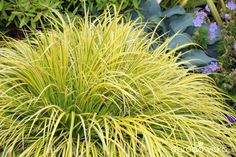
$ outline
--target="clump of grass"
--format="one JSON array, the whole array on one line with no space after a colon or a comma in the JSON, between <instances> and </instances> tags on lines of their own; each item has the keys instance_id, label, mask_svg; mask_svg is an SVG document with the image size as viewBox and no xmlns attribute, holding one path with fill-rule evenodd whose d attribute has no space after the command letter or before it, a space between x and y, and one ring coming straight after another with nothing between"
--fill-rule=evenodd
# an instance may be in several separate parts
<instances>
[{"instance_id":1,"label":"clump of grass","mask_svg":"<svg viewBox=\"0 0 236 157\"><path fill-rule=\"evenodd\" d=\"M28 37L20 42L9 38L0 48L0 149L3 157L12 156L72 157L105 156L176 156L225 156L236 150L236 131L227 122L224 115L232 113L224 103L223 95L216 89L213 80L203 74L193 74L191 69L183 68L175 55L173 51L166 53L169 40L163 43L151 53L149 51L153 41L150 35L145 34L142 26L137 26L137 22L128 22L118 16L103 15L92 21L88 18L82 19L75 19L68 22L52 20L54 25L54 29L35 33L34 37ZM225 148L231 151L206 151L195 152L194 147L198 146L199 142L203 143L204 148L216 147Z\"/></svg>"}]
</instances>

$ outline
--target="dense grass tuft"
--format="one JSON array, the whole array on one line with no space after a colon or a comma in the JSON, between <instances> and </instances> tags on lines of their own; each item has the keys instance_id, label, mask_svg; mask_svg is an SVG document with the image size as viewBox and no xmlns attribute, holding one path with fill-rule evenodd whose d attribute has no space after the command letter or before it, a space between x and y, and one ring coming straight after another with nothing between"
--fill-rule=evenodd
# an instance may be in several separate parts
<instances>
[{"instance_id":1,"label":"dense grass tuft","mask_svg":"<svg viewBox=\"0 0 236 157\"><path fill-rule=\"evenodd\" d=\"M145 157L160 156L164 157L175 156L209 156L213 157L226 156L236 150L236 131L227 122L224 115L231 112L224 104L222 94L217 91L213 82L208 76L201 74L193 74L190 69L183 68L175 61L179 58L174 56L174 52L166 53L168 41L160 45L154 52L150 53L151 40L144 32L141 26L137 27L135 22L124 22L123 18L117 16L113 17L104 15L91 22L89 18L81 19L75 19L67 24L63 21L59 22L54 21L54 30L35 33L34 37L29 37L22 41L16 41L10 38L0 49L0 147L3 157L13 156L58 157L76 157L103 156L112 157L119 156L124 157L141 156ZM221 149L219 151L209 150L213 147ZM196 152L195 147L204 147Z\"/></svg>"}]
</instances>

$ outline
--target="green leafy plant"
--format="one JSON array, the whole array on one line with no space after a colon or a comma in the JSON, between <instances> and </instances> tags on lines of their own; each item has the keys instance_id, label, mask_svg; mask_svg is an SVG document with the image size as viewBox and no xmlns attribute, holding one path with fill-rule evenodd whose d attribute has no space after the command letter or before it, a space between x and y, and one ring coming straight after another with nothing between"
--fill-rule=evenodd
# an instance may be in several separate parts
<instances>
[{"instance_id":1,"label":"green leafy plant","mask_svg":"<svg viewBox=\"0 0 236 157\"><path fill-rule=\"evenodd\" d=\"M196 29L196 32L195 32L193 37L197 43L203 47L204 49L208 51L209 55L214 56L220 62L219 66L212 65L216 72L211 75L215 80L217 84L217 86L221 88L227 95L229 95L230 99L227 103L231 106L236 107L236 77L235 73L236 65L236 59L235 61L236 55L234 46L236 39L236 35L235 37L236 32L235 17L235 9L231 6L235 6L234 1L228 1L227 5L227 9L225 8L224 4L222 5L221 14L221 15L223 22L221 29L217 30L216 30L215 34L218 35L220 40L213 40L213 42L209 42L208 37L209 39L208 34L211 36L205 29L206 27L209 31L211 31L208 26L207 28L205 24L201 27ZM215 20L211 17L211 13L207 13L209 18L206 20ZM201 72L206 72L210 74L211 72L206 69L210 68L207 68Z\"/></svg>"},{"instance_id":2,"label":"green leafy plant","mask_svg":"<svg viewBox=\"0 0 236 157\"><path fill-rule=\"evenodd\" d=\"M54 30L44 30L44 32L36 32L34 37L29 37L21 41L7 38L5 42L1 44L0 53L0 149L3 157L14 156L60 156L64 157L81 156L171 156L175 155L188 156L196 155L193 148L202 142L205 148L215 147L224 148L231 151L207 151L197 152L198 156L227 156L232 152L236 151L236 133L224 116L233 113L224 103L223 95L217 90L212 80L207 75L191 73L193 69L179 66L184 62L176 62L179 58L173 50L166 53L168 49L169 39L160 45L150 54L150 48L153 42L153 34L145 34L143 26L137 26L137 22L127 22L121 17L108 14L97 18L93 23L89 18L72 20L67 24L59 14L58 18L62 21L51 20Z\"/></svg>"},{"instance_id":3,"label":"green leafy plant","mask_svg":"<svg viewBox=\"0 0 236 157\"><path fill-rule=\"evenodd\" d=\"M15 26L17 28L21 28L24 26L28 25L32 27L32 28L36 28L42 16L49 15L51 14L50 8L53 9L61 9L62 0L13 0L9 1L3 0L1 0L0 5L0 15L1 27L7 27L11 25Z\"/></svg>"},{"instance_id":4,"label":"green leafy plant","mask_svg":"<svg viewBox=\"0 0 236 157\"><path fill-rule=\"evenodd\" d=\"M231 96L232 100L228 102L230 103L229 104L235 108L236 108L236 51L234 47L234 45L236 41L236 23L235 25L236 20L234 16L234 12L228 12L229 19L226 19L223 24L223 40L222 40L218 43L217 50L220 54L217 59L221 62L221 67L219 71L220 73L213 75L213 77L216 81L218 86Z\"/></svg>"},{"instance_id":5,"label":"green leafy plant","mask_svg":"<svg viewBox=\"0 0 236 157\"><path fill-rule=\"evenodd\" d=\"M199 1L193 0L165 0L167 1L163 1L162 6L165 8L173 7L179 5L189 10L193 9L202 5L208 4L208 5L212 12L212 14L214 18L220 26L221 25L223 24L222 20L220 16L220 12L218 11L217 7L224 9L222 10L226 10L226 9L225 5L224 0L197 0ZM217 6L215 5L218 4Z\"/></svg>"},{"instance_id":6,"label":"green leafy plant","mask_svg":"<svg viewBox=\"0 0 236 157\"><path fill-rule=\"evenodd\" d=\"M51 13L52 10L57 10L64 14L64 16L69 15L72 19L76 15L85 15L85 10L89 10L90 14L95 15L100 15L108 6L113 5L119 8L120 12L125 13L123 14L128 14L132 11L138 12L139 5L141 0L126 1L122 0L87 0L83 1L79 0L9 0L11 1L5 0L0 0L0 20L1 32L2 32L16 38L20 38L24 35L21 31L22 28L26 29L28 27L32 29L39 28L43 22L45 27L46 23L45 16L52 16Z\"/></svg>"},{"instance_id":7,"label":"green leafy plant","mask_svg":"<svg viewBox=\"0 0 236 157\"><path fill-rule=\"evenodd\" d=\"M63 6L67 7L65 9L66 13L70 13L76 11L77 13L84 14L84 5L87 9L87 10L89 9L90 14L97 15L102 14L105 9L107 9L107 7L112 5L119 9L122 12L129 12L132 10L138 11L139 9L139 5L141 2L141 0L126 1L124 0L95 0L97 1L92 0L88 0L82 1L76 0L70 1L72 0L64 0Z\"/></svg>"},{"instance_id":8,"label":"green leafy plant","mask_svg":"<svg viewBox=\"0 0 236 157\"><path fill-rule=\"evenodd\" d=\"M209 34L207 29L203 27L199 27L201 28L197 28L195 34L194 33L193 38L196 42L197 43L203 47L204 49L208 49L207 48L208 45L207 45L209 38L208 40L209 36L208 38L209 35L207 34Z\"/></svg>"},{"instance_id":9,"label":"green leafy plant","mask_svg":"<svg viewBox=\"0 0 236 157\"><path fill-rule=\"evenodd\" d=\"M168 38L174 35L176 36L174 38L170 38L171 40L168 45L168 50L172 50L179 46L192 52L181 56L181 59L186 60L195 60L190 64L186 64L189 66L207 66L210 62L215 60L214 58L207 56L205 52L196 47L196 43L193 52L193 45L196 41L191 37L196 31L193 21L194 21L194 17L192 13L187 13L182 7L176 6L172 8L162 11L160 6L156 0L149 0L151 1L142 2L140 5L140 11L143 16L142 20L147 23L145 31L148 32L153 32L163 37L162 42L166 37ZM132 14L132 19L136 19L136 18L140 19L139 16L135 16L135 14ZM212 45L219 40L217 35L217 39L211 42ZM158 43L154 43L153 48L155 49ZM176 52L177 55L181 53L181 50ZM216 31L220 32L220 28ZM160 27L155 27L160 24ZM210 27L207 24L206 27Z\"/></svg>"}]
</instances>

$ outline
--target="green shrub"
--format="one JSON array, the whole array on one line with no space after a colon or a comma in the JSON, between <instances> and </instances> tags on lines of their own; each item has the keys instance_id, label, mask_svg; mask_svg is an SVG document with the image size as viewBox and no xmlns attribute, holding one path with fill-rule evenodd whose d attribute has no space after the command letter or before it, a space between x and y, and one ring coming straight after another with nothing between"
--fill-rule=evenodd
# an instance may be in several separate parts
<instances>
[{"instance_id":1,"label":"green shrub","mask_svg":"<svg viewBox=\"0 0 236 157\"><path fill-rule=\"evenodd\" d=\"M173 156L177 155L184 156L226 156L236 151L236 131L231 127L223 115L232 113L224 104L222 94L217 91L212 80L207 75L191 73L192 69L187 69L179 66L183 63L175 63L179 58L174 56L174 50L166 53L169 40L158 46L156 50L149 54L152 41L144 32L142 26L136 27L137 23L133 22L124 23L124 19L120 17L103 16L98 18L92 23L89 18L72 20L67 25L63 20L60 22L54 21L55 29L50 31L37 32L33 38L29 37L22 41L17 41L10 39L3 43L0 50L0 147L3 157L12 156L40 156L44 157L51 156L59 157L86 156L145 156ZM206 150L196 152L199 142ZM211 151L212 147L221 149L225 147L224 151Z\"/></svg>"},{"instance_id":2,"label":"green shrub","mask_svg":"<svg viewBox=\"0 0 236 157\"><path fill-rule=\"evenodd\" d=\"M62 7L62 0L12 0L8 1L4 0L1 0L0 5L0 23L1 27L6 27L10 26L18 28L22 28L24 26L28 25L32 27L32 28L36 28L37 26L40 22L39 21L42 17L43 16L52 14L49 8L56 9L61 9Z\"/></svg>"},{"instance_id":3,"label":"green shrub","mask_svg":"<svg viewBox=\"0 0 236 157\"><path fill-rule=\"evenodd\" d=\"M83 8L84 6L84 1L88 9L89 7L90 13L96 13L100 12L101 13L108 8L107 7L107 6L112 5L117 6L115 7L120 8L121 11L130 10L138 10L139 8L139 4L140 4L142 0L136 0L129 1L121 0L95 0L97 1L91 0L80 1L76 0L64 0L64 6L67 6L66 10L69 12L74 11L75 8ZM151 1L149 0L143 0L144 1ZM79 10L82 12L83 12L81 9Z\"/></svg>"},{"instance_id":4,"label":"green shrub","mask_svg":"<svg viewBox=\"0 0 236 157\"><path fill-rule=\"evenodd\" d=\"M0 21L1 31L6 32L11 31L11 34L15 34L19 32L19 30L23 27L40 28L41 22L45 22L44 17L47 16L51 16L51 9L55 9L63 13L65 13L72 17L76 15L84 15L84 6L93 14L98 15L102 13L108 6L113 5L120 9L121 12L129 12L132 10L138 10L139 5L141 0L128 1L118 0L87 0L83 1L79 0L9 0L0 0Z\"/></svg>"},{"instance_id":5,"label":"green shrub","mask_svg":"<svg viewBox=\"0 0 236 157\"><path fill-rule=\"evenodd\" d=\"M213 77L216 81L217 85L222 89L229 95L232 97L233 101L229 101L229 105L234 107L236 110L236 51L234 47L234 46L236 39L236 18L234 18L234 12L229 12L231 13L227 14L231 16L231 18L224 21L223 30L223 40L222 40L217 44L217 48L216 50L220 52L220 56L219 54L218 59L219 60L221 64L221 69L220 67L219 73L214 74Z\"/></svg>"}]
</instances>

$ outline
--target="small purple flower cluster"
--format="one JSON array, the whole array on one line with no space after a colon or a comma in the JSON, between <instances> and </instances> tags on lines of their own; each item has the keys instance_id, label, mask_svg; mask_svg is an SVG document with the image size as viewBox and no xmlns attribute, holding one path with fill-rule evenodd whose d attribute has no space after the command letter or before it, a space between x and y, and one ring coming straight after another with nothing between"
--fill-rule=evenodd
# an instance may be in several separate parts
<instances>
[{"instance_id":1,"label":"small purple flower cluster","mask_svg":"<svg viewBox=\"0 0 236 157\"><path fill-rule=\"evenodd\" d=\"M231 116L227 115L226 116L227 120L232 123L236 123L236 117Z\"/></svg>"},{"instance_id":2,"label":"small purple flower cluster","mask_svg":"<svg viewBox=\"0 0 236 157\"><path fill-rule=\"evenodd\" d=\"M226 5L226 7L230 10L235 10L236 8L236 2L235 4L234 0L229 0Z\"/></svg>"},{"instance_id":3,"label":"small purple flower cluster","mask_svg":"<svg viewBox=\"0 0 236 157\"><path fill-rule=\"evenodd\" d=\"M219 63L217 61L214 61L210 62L210 63L207 67L203 68L199 71L201 71L201 73L206 74L210 74L218 69L219 69Z\"/></svg>"},{"instance_id":4,"label":"small purple flower cluster","mask_svg":"<svg viewBox=\"0 0 236 157\"><path fill-rule=\"evenodd\" d=\"M236 9L236 4L234 0L229 0L226 5L226 6L229 10L233 10L232 11ZM227 20L231 18L229 14L224 14L224 18ZM233 47L234 51L236 51L236 42L235 40Z\"/></svg>"},{"instance_id":5,"label":"small purple flower cluster","mask_svg":"<svg viewBox=\"0 0 236 157\"><path fill-rule=\"evenodd\" d=\"M207 15L204 11L200 11L196 13L196 17L193 21L195 27L201 27L203 23L205 18Z\"/></svg>"},{"instance_id":6,"label":"small purple flower cluster","mask_svg":"<svg viewBox=\"0 0 236 157\"><path fill-rule=\"evenodd\" d=\"M209 12L210 12L210 9L208 5L206 5L205 8L206 11Z\"/></svg>"},{"instance_id":7,"label":"small purple flower cluster","mask_svg":"<svg viewBox=\"0 0 236 157\"><path fill-rule=\"evenodd\" d=\"M231 19L231 16L228 14L224 14L223 17L226 21L227 20Z\"/></svg>"},{"instance_id":8,"label":"small purple flower cluster","mask_svg":"<svg viewBox=\"0 0 236 157\"><path fill-rule=\"evenodd\" d=\"M216 31L218 27L216 23L216 22L212 23L211 23L209 27L209 32L210 40L214 40L216 37L215 31Z\"/></svg>"},{"instance_id":9,"label":"small purple flower cluster","mask_svg":"<svg viewBox=\"0 0 236 157\"><path fill-rule=\"evenodd\" d=\"M227 8L232 11L236 9L236 4L233 0L229 0L226 5ZM226 13L222 15L222 19L223 18L226 20L232 19L231 18L230 14Z\"/></svg>"},{"instance_id":10,"label":"small purple flower cluster","mask_svg":"<svg viewBox=\"0 0 236 157\"><path fill-rule=\"evenodd\" d=\"M205 18L207 15L204 11L198 11L196 14L196 16L194 20L193 21L195 27L201 27L203 23ZM211 23L209 27L209 32L210 40L214 40L216 37L215 31L216 31L218 27L216 23L216 22L212 23ZM209 6L207 5L206 4L205 10L209 12L210 12Z\"/></svg>"}]
</instances>

